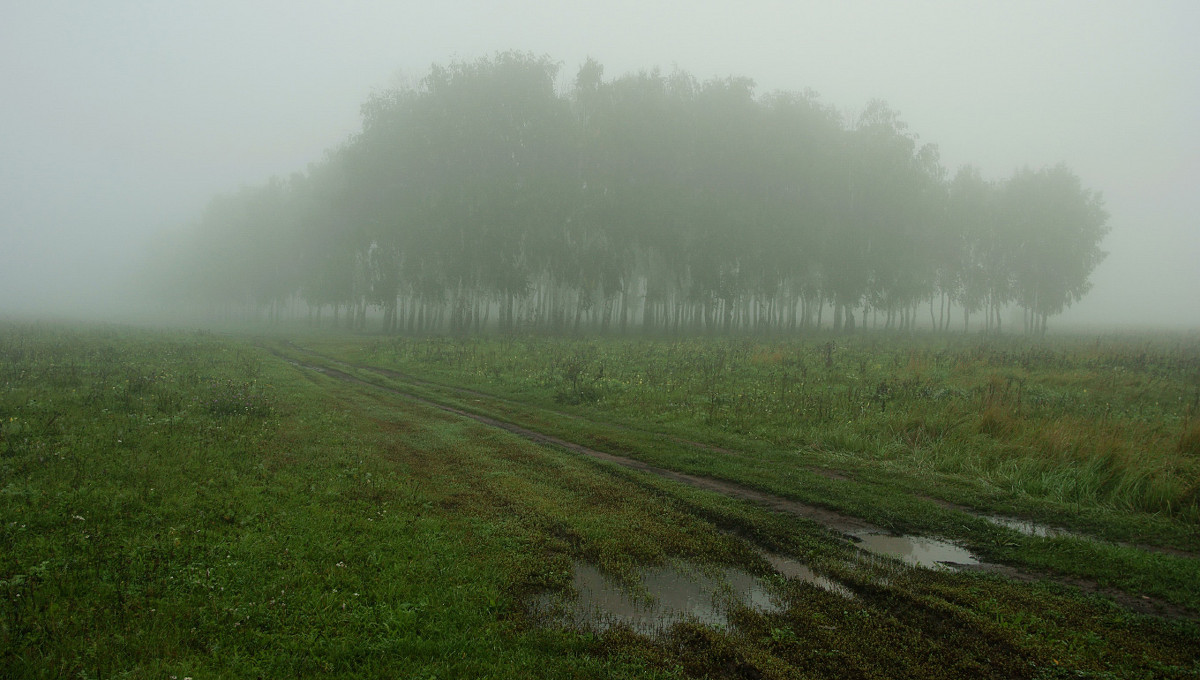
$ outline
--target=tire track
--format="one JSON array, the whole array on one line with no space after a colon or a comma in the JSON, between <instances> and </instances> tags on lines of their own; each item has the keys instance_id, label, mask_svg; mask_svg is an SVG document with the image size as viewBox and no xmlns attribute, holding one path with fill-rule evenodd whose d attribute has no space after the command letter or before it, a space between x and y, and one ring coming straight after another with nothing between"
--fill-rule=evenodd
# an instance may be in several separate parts
<instances>
[{"instance_id":1,"label":"tire track","mask_svg":"<svg viewBox=\"0 0 1200 680\"><path fill-rule=\"evenodd\" d=\"M859 541L853 534L888 533L884 529L855 517L824 508L803 503L724 480L690 474L656 466L634 459L602 451L524 427L513 423L440 403L398 388L375 383L334 368L302 362L273 350L268 350L296 367L321 373L337 380L390 393L415 403L509 432L538 444L572 452L594 460L605 462L741 500L752 502L771 510L811 521L854 543ZM1178 605L1156 598L1101 586L1093 580L1026 571L1009 565L981 561L972 565L953 565L965 571L986 572L1025 582L1045 580L1076 587L1086 592L1101 594L1138 613L1171 618L1200 619L1200 614ZM352 368L360 368L293 345L294 349ZM462 388L453 388L485 398L520 404L511 400ZM389 373L390 377L401 380L411 379L402 373L380 369ZM412 382L432 387L447 387L411 377Z\"/></svg>"}]
</instances>

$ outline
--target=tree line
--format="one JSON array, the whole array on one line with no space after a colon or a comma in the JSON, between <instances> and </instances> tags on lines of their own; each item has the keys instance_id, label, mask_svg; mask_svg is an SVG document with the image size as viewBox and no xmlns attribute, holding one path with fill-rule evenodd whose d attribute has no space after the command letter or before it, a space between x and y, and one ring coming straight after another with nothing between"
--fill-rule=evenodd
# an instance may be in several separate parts
<instances>
[{"instance_id":1,"label":"tree line","mask_svg":"<svg viewBox=\"0 0 1200 680\"><path fill-rule=\"evenodd\" d=\"M922 144L887 103L872 100L858 116L845 117L811 92L778 92L756 96L753 81L741 77L699 81L685 72L644 71L607 79L599 62L585 62L569 85L559 85L559 66L548 58L507 53L433 68L419 84L374 94L362 107L362 129L305 171L213 199L196 224L153 256L155 286L175 305L277 318L300 309L312 319L359 327L376 318L387 332L470 332L499 330L725 332L927 326L1000 330L1006 310L1021 309L1026 332L1045 332L1047 319L1082 298L1099 261L1108 218L1099 193L1086 189L1067 166L1018 170L1004 181L988 181L971 165L949 177L933 144Z\"/></svg>"}]
</instances>

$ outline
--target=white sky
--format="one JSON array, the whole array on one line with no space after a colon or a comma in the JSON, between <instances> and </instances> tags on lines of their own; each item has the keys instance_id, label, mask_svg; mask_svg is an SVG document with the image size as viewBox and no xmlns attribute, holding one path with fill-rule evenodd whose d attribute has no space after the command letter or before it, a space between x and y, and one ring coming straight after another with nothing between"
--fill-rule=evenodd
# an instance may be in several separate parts
<instances>
[{"instance_id":1,"label":"white sky","mask_svg":"<svg viewBox=\"0 0 1200 680\"><path fill-rule=\"evenodd\" d=\"M1094 274L1095 288L1063 321L1200 326L1200 2L773 2L769 1L437 2L173 2L5 0L0 6L0 309L87 309L135 259L149 236L193 219L213 194L302 169L359 128L358 108L372 90L421 79L430 65L514 48L558 59L569 76L591 55L613 76L641 68L677 66L700 78L741 74L756 79L760 91L813 88L827 102L852 113L876 96L887 100L925 141L937 143L950 172L968 161L997 179L1020 167L1067 163L1089 187L1104 192L1111 215L1110 257Z\"/></svg>"}]
</instances>

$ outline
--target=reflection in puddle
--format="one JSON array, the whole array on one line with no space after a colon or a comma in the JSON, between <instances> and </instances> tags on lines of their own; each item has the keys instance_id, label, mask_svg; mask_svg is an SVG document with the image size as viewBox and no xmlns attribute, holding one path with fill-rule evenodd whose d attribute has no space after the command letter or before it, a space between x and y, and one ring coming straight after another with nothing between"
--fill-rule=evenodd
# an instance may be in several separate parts
<instances>
[{"instance_id":1,"label":"reflection in puddle","mask_svg":"<svg viewBox=\"0 0 1200 680\"><path fill-rule=\"evenodd\" d=\"M1069 531L1027 520L998 516L983 516L984 519L990 522L1019 532L1026 535L1036 537L1054 537L1072 535Z\"/></svg>"},{"instance_id":2,"label":"reflection in puddle","mask_svg":"<svg viewBox=\"0 0 1200 680\"><path fill-rule=\"evenodd\" d=\"M778 573L790 579L803 580L829 592L837 594L847 598L855 598L854 593L845 586L828 577L817 574L808 566L794 559L772 553L762 552L763 556Z\"/></svg>"},{"instance_id":3,"label":"reflection in puddle","mask_svg":"<svg viewBox=\"0 0 1200 680\"><path fill-rule=\"evenodd\" d=\"M879 554L896 557L911 565L929 568L946 566L945 563L969 565L979 564L978 560L967 550L951 543L933 538L905 535L900 536L867 532L850 534L860 548Z\"/></svg>"},{"instance_id":4,"label":"reflection in puddle","mask_svg":"<svg viewBox=\"0 0 1200 680\"><path fill-rule=\"evenodd\" d=\"M567 625L590 628L601 632L615 625L624 624L641 633L655 633L682 621L689 620L712 626L724 626L728 624L727 613L738 605L764 612L777 612L783 608L757 578L735 568L708 569L686 562L673 566L646 569L640 576L640 593L634 594L612 582L595 567L583 562L575 562L572 585L578 596L573 600L554 594L543 595L534 602L534 611Z\"/></svg>"}]
</instances>

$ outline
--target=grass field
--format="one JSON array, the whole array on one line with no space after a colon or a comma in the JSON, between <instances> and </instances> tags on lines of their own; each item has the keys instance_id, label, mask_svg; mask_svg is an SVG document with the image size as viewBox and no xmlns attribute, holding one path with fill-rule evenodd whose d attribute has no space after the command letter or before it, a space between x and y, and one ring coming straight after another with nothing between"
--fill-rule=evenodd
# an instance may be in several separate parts
<instances>
[{"instance_id":1,"label":"grass field","mask_svg":"<svg viewBox=\"0 0 1200 680\"><path fill-rule=\"evenodd\" d=\"M1099 338L1032 343L1016 339L813 338L793 341L710 340L408 339L296 332L286 337L0 323L0 589L0 677L918 677L1195 677L1200 671L1200 540L1197 481L1200 477L1200 343L1194 338ZM738 568L770 587L774 607L732 606L721 626L684 621L650 636L620 625L604 629L561 625L533 607L550 593L570 602L583 563L632 593L648 567ZM750 502L539 443L437 406L441 405L644 463L827 509L891 530L941 536L1010 571L922 569L865 554L828 527ZM841 585L852 597L777 574L763 551L796 559ZM1071 534L1027 535L985 519L994 514L1066 528Z\"/></svg>"}]
</instances>

